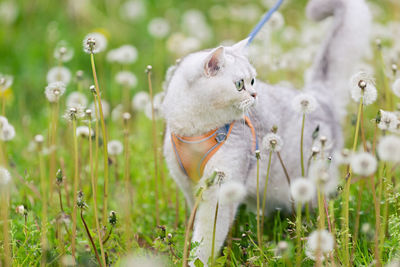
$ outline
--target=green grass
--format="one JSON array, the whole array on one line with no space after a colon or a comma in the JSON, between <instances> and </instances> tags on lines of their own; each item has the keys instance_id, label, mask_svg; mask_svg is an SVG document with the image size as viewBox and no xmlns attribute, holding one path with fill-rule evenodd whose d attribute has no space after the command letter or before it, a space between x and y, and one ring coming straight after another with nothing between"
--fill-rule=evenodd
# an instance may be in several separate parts
<instances>
[{"instance_id":1,"label":"green grass","mask_svg":"<svg viewBox=\"0 0 400 267\"><path fill-rule=\"evenodd\" d=\"M109 40L108 48L115 48L125 44L134 44L139 52L139 60L127 68L138 76L138 86L130 92L132 97L137 91L148 90L145 69L148 64L153 66L153 84L155 92L160 92L165 71L177 58L166 49L167 39L157 40L151 37L147 31L148 22L155 17L166 17L170 22L172 32L179 31L182 12L193 8L203 11L211 27L213 36L209 41L202 43L201 48L214 47L225 39L237 40L245 38L255 23L243 23L233 19L212 20L208 11L215 1L181 1L177 0L155 1L146 1L147 15L137 22L126 22L119 17L119 1L91 1L81 15L75 16L68 11L68 1L28 1L18 0L19 15L12 25L0 25L0 72L14 75L14 83L6 100L6 116L16 130L16 138L2 146L7 153L9 169L13 178L9 211L9 219L13 266L40 265L42 252L40 245L42 206L38 150L28 149L36 134L42 134L47 145L51 108L44 94L47 70L58 64L51 54L59 40L66 40L75 52L73 59L65 65L74 73L78 70L84 70L83 91L91 103L93 99L88 87L93 83L90 65L90 56L82 51L82 39L89 32L101 30ZM168 170L164 163L160 166L164 175L164 184L154 182L154 160L152 151L151 122L143 113L132 111L129 129L129 175L132 193L132 203L128 204L123 178L124 156L117 157L118 167L114 162L110 162L108 211L114 210L118 214L115 228L107 223L104 237L112 229L112 233L104 246L109 264L118 266L127 255L152 253L162 256L168 266L182 265L185 222L191 212L186 209L182 192L176 193L177 187L169 176ZM263 239L265 243L261 254L257 246L257 227L256 216L241 205L232 230L232 241L231 254L227 256L227 245L216 261L217 265L224 266L229 261L232 266L260 266L268 261L268 266L288 266L295 258L296 230L294 217L285 217L277 212L265 220ZM74 168L72 126L61 118L65 108L65 94L60 101L60 119L57 135L56 167L62 169L65 179L61 186L64 211L68 220L66 227L56 226L62 223L57 191L53 191L53 197L48 208L48 248L46 263L51 266L61 265L65 254L71 254L72 205ZM382 259L386 263L400 256L400 233L399 174L396 170L394 189L390 195L388 232L384 244ZM89 165L88 140L79 139L79 172L80 186L87 206L84 215L100 254L96 236ZM114 75L121 67L107 63L104 52L95 56L102 97L114 107L121 102L121 88L114 82ZM383 84L381 73L382 68L375 48L375 54L369 63L375 70L379 95L378 102L366 108L364 114L367 140L372 141L375 124L370 122L385 104L382 98ZM97 265L96 260L79 215L78 208L77 255L77 263L82 266ZM370 233L360 233L354 252L354 266L369 266L373 260L374 240ZM301 88L304 65L296 71L272 71L265 69L259 70L259 76L272 83L288 80ZM296 1L289 3L282 11L287 25L299 30L304 19L303 11L306 1ZM373 202L368 183L367 189L362 192L360 226L368 222L373 230L375 223ZM342 191L338 191L338 195L334 200L335 224L338 234L338 249L334 255L337 265L343 259L341 239ZM400 5L394 1L376 1L382 8L384 16L375 19L380 23L400 19ZM352 146L355 122L353 118L357 108L356 104L352 104L344 129L347 148ZM123 140L122 121L112 121L110 117L106 121L109 139ZM355 212L358 192L356 183L351 186L349 208L350 233L354 231ZM101 146L99 156L98 196L99 214L102 215L104 178ZM284 51L297 46L297 41L286 43L281 41L285 28L272 34L272 42ZM274 253L277 243L283 239L291 245L286 258L277 257ZM312 221L303 224L303 236L308 236L317 226L317 209L311 213ZM157 227L155 213L155 185L159 188L160 223L164 228ZM44 154L47 183L56 183L56 173L49 173L49 154ZM248 2L220 0L217 4L227 8ZM162 139L163 122L157 121L158 144ZM178 224L175 228L175 204L177 195L179 203ZM27 211L26 217L15 212L18 205L24 205ZM66 95L78 89L76 81L69 83ZM315 262L303 256L302 266L313 266ZM132 236L127 236L125 227L126 219L130 222ZM0 256L4 255L3 232L0 241ZM391 49L392 42L383 40L383 49ZM266 9L257 1L250 1L262 10ZM58 227L64 238L62 244L57 233ZM130 210L131 218L126 218L126 209Z\"/></svg>"}]
</instances>

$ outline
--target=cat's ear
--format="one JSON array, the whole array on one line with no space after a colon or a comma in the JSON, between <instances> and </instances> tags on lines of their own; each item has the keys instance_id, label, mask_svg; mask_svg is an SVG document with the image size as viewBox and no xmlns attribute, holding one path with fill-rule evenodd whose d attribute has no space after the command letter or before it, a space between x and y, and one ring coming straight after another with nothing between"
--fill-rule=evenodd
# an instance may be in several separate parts
<instances>
[{"instance_id":1,"label":"cat's ear","mask_svg":"<svg viewBox=\"0 0 400 267\"><path fill-rule=\"evenodd\" d=\"M207 58L204 65L204 72L206 76L214 76L220 71L223 66L224 63L225 51L224 47L220 46L211 52L211 53Z\"/></svg>"},{"instance_id":2,"label":"cat's ear","mask_svg":"<svg viewBox=\"0 0 400 267\"><path fill-rule=\"evenodd\" d=\"M234 51L234 53L240 54L247 55L247 48L248 42L250 37L247 38L238 42L231 47L232 51Z\"/></svg>"}]
</instances>

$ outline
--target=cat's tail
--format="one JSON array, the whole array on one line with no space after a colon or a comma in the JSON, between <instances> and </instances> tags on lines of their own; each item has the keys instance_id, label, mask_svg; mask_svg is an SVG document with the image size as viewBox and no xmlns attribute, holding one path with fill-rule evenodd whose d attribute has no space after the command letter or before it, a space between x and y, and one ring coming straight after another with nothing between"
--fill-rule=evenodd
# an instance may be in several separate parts
<instances>
[{"instance_id":1,"label":"cat's tail","mask_svg":"<svg viewBox=\"0 0 400 267\"><path fill-rule=\"evenodd\" d=\"M321 84L328 90L333 90L331 95L325 92L321 92L329 96L334 96L333 101L340 117L345 114L345 108L349 98L349 94L348 81L360 59L367 50L369 45L369 34L371 22L371 15L365 0L312 0L308 2L307 11L307 16L313 20L320 21L328 17L333 16L333 25L321 49L306 78L306 85Z\"/></svg>"}]
</instances>

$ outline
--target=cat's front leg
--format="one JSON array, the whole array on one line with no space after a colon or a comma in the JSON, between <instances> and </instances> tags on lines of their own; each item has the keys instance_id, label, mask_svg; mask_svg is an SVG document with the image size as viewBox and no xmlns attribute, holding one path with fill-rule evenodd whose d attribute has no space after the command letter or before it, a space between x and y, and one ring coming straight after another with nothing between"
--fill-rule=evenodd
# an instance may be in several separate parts
<instances>
[{"instance_id":1,"label":"cat's front leg","mask_svg":"<svg viewBox=\"0 0 400 267\"><path fill-rule=\"evenodd\" d=\"M214 220L216 212L217 202L218 204L218 212L217 216L215 234L214 257L216 257L227 236L230 227L234 219L238 205L240 204L240 201L230 201L225 199L221 199L221 197L225 197L221 193L221 187L218 185L214 185L203 192L203 198L198 208L195 221L192 242L198 242L199 246L195 248L194 254L196 259L200 259L204 264L206 266L208 266L208 262L211 256L213 237ZM194 266L192 261L190 266ZM229 185L221 185L225 187Z\"/></svg>"}]
</instances>

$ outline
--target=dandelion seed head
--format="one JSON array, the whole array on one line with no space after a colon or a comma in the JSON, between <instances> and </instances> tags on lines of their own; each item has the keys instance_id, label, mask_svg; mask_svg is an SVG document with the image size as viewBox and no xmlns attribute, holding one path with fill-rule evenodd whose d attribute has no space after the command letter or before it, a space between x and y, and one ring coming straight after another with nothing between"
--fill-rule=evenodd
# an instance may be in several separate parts
<instances>
[{"instance_id":1,"label":"dandelion seed head","mask_svg":"<svg viewBox=\"0 0 400 267\"><path fill-rule=\"evenodd\" d=\"M8 119L6 117L2 116L0 116L0 128L1 128L6 125L8 124Z\"/></svg>"},{"instance_id":2,"label":"dandelion seed head","mask_svg":"<svg viewBox=\"0 0 400 267\"><path fill-rule=\"evenodd\" d=\"M246 190L243 184L234 181L230 181L221 185L220 191L219 194L219 200L222 205L228 205L234 203L238 203L242 202L246 195Z\"/></svg>"},{"instance_id":3,"label":"dandelion seed head","mask_svg":"<svg viewBox=\"0 0 400 267\"><path fill-rule=\"evenodd\" d=\"M130 120L131 118L131 114L127 112L124 112L122 115L123 120L126 121Z\"/></svg>"},{"instance_id":4,"label":"dandelion seed head","mask_svg":"<svg viewBox=\"0 0 400 267\"><path fill-rule=\"evenodd\" d=\"M76 129L76 133L77 137L80 137L85 138L89 137L89 127L85 126L78 126ZM92 130L91 132L91 136L94 136L94 134Z\"/></svg>"},{"instance_id":5,"label":"dandelion seed head","mask_svg":"<svg viewBox=\"0 0 400 267\"><path fill-rule=\"evenodd\" d=\"M265 135L262 141L262 145L264 149L268 151L279 152L282 148L284 144L283 141L280 136L274 133L267 133L269 134Z\"/></svg>"},{"instance_id":6,"label":"dandelion seed head","mask_svg":"<svg viewBox=\"0 0 400 267\"><path fill-rule=\"evenodd\" d=\"M64 119L70 122L74 121L72 120L77 120L83 118L85 114L84 113L84 107L82 106L77 105L74 107L67 107L67 108L63 116Z\"/></svg>"},{"instance_id":7,"label":"dandelion seed head","mask_svg":"<svg viewBox=\"0 0 400 267\"><path fill-rule=\"evenodd\" d=\"M34 137L34 141L39 144L43 143L44 139L45 138L41 135L39 134Z\"/></svg>"},{"instance_id":8,"label":"dandelion seed head","mask_svg":"<svg viewBox=\"0 0 400 267\"><path fill-rule=\"evenodd\" d=\"M91 54L91 53L96 54L96 53L103 52L107 47L107 42L108 44L106 37L102 34L97 32L93 32L85 36L83 43L83 48L85 52Z\"/></svg>"},{"instance_id":9,"label":"dandelion seed head","mask_svg":"<svg viewBox=\"0 0 400 267\"><path fill-rule=\"evenodd\" d=\"M141 0L132 0L124 2L121 6L120 11L120 13L121 17L127 20L131 21L135 21L143 17L146 13L146 8L145 3Z\"/></svg>"},{"instance_id":10,"label":"dandelion seed head","mask_svg":"<svg viewBox=\"0 0 400 267\"><path fill-rule=\"evenodd\" d=\"M150 101L148 102L147 102L145 106L144 111L145 114L148 119L152 119L152 114L154 110L154 119L157 120L162 118L161 107L161 105L158 105L154 100L153 103L153 109Z\"/></svg>"},{"instance_id":11,"label":"dandelion seed head","mask_svg":"<svg viewBox=\"0 0 400 267\"><path fill-rule=\"evenodd\" d=\"M151 36L158 39L161 39L165 37L169 34L170 30L170 26L168 21L166 19L162 18L155 18L151 20L148 26L148 31Z\"/></svg>"},{"instance_id":12,"label":"dandelion seed head","mask_svg":"<svg viewBox=\"0 0 400 267\"><path fill-rule=\"evenodd\" d=\"M58 101L59 99L64 93L66 89L66 85L62 82L53 82L49 84L48 85L45 89L45 94L49 102L54 103Z\"/></svg>"},{"instance_id":13,"label":"dandelion seed head","mask_svg":"<svg viewBox=\"0 0 400 267\"><path fill-rule=\"evenodd\" d=\"M380 139L377 147L377 151L379 158L383 161L398 163L400 162L400 139L398 136L392 135L386 135Z\"/></svg>"},{"instance_id":14,"label":"dandelion seed head","mask_svg":"<svg viewBox=\"0 0 400 267\"><path fill-rule=\"evenodd\" d=\"M121 142L117 140L110 140L107 146L109 155L114 156L120 155L123 151L123 146Z\"/></svg>"},{"instance_id":15,"label":"dandelion seed head","mask_svg":"<svg viewBox=\"0 0 400 267\"><path fill-rule=\"evenodd\" d=\"M321 260L324 260L324 255L325 255L333 251L334 245L334 239L332 235L326 230L317 230L313 232L312 232L308 238L306 246L306 253L308 257L314 260L316 259L318 250L321 252L322 256Z\"/></svg>"},{"instance_id":16,"label":"dandelion seed head","mask_svg":"<svg viewBox=\"0 0 400 267\"><path fill-rule=\"evenodd\" d=\"M381 110L380 111L380 120L378 124L378 128L382 130L386 130L393 131L397 129L398 121L397 116L392 112Z\"/></svg>"},{"instance_id":17,"label":"dandelion seed head","mask_svg":"<svg viewBox=\"0 0 400 267\"><path fill-rule=\"evenodd\" d=\"M0 187L1 189L6 186L8 186L11 182L11 175L9 171L5 168L4 167L0 167Z\"/></svg>"},{"instance_id":18,"label":"dandelion seed head","mask_svg":"<svg viewBox=\"0 0 400 267\"><path fill-rule=\"evenodd\" d=\"M56 59L62 62L66 62L70 61L73 57L74 53L74 51L71 47L70 48L66 42L63 41L59 43L55 49L53 54L55 59Z\"/></svg>"},{"instance_id":19,"label":"dandelion seed head","mask_svg":"<svg viewBox=\"0 0 400 267\"><path fill-rule=\"evenodd\" d=\"M11 87L13 83L13 76L9 75L1 74L0 72L0 92L4 92L5 91Z\"/></svg>"},{"instance_id":20,"label":"dandelion seed head","mask_svg":"<svg viewBox=\"0 0 400 267\"><path fill-rule=\"evenodd\" d=\"M16 213L22 215L26 214L25 213L25 210L24 205L18 205L16 208Z\"/></svg>"},{"instance_id":21,"label":"dandelion seed head","mask_svg":"<svg viewBox=\"0 0 400 267\"><path fill-rule=\"evenodd\" d=\"M83 93L76 91L69 94L66 101L66 106L69 107L75 107L77 106L86 107L88 102L86 97Z\"/></svg>"},{"instance_id":22,"label":"dandelion seed head","mask_svg":"<svg viewBox=\"0 0 400 267\"><path fill-rule=\"evenodd\" d=\"M344 149L340 152L336 152L334 156L334 158L335 162L339 165L346 165L350 164L351 157L351 153L350 150L346 149Z\"/></svg>"},{"instance_id":23,"label":"dandelion seed head","mask_svg":"<svg viewBox=\"0 0 400 267\"><path fill-rule=\"evenodd\" d=\"M290 187L291 196L296 203L301 203L303 204L312 200L312 199L315 195L316 189L315 184L310 180L306 178L302 177L293 180Z\"/></svg>"},{"instance_id":24,"label":"dandelion seed head","mask_svg":"<svg viewBox=\"0 0 400 267\"><path fill-rule=\"evenodd\" d=\"M393 83L392 88L393 93L398 97L400 97L400 78L397 78L399 79L395 79L397 80Z\"/></svg>"},{"instance_id":25,"label":"dandelion seed head","mask_svg":"<svg viewBox=\"0 0 400 267\"><path fill-rule=\"evenodd\" d=\"M144 91L139 91L141 92L136 93L132 100L132 108L137 111L143 111L148 103L150 102L150 97L148 93Z\"/></svg>"},{"instance_id":26,"label":"dandelion seed head","mask_svg":"<svg viewBox=\"0 0 400 267\"><path fill-rule=\"evenodd\" d=\"M68 85L70 83L71 79L71 73L69 69L63 66L59 66L51 68L49 71L48 71L46 79L49 84L51 83L58 82L62 82L66 85Z\"/></svg>"},{"instance_id":27,"label":"dandelion seed head","mask_svg":"<svg viewBox=\"0 0 400 267\"><path fill-rule=\"evenodd\" d=\"M111 63L127 64L131 64L135 62L137 61L138 56L137 48L131 45L124 45L120 47L112 50L110 50L107 54L107 61Z\"/></svg>"},{"instance_id":28,"label":"dandelion seed head","mask_svg":"<svg viewBox=\"0 0 400 267\"><path fill-rule=\"evenodd\" d=\"M284 241L279 241L275 249L275 253L274 251L275 256L280 257L281 257L287 253L289 249L289 245L288 242Z\"/></svg>"},{"instance_id":29,"label":"dandelion seed head","mask_svg":"<svg viewBox=\"0 0 400 267\"><path fill-rule=\"evenodd\" d=\"M327 161L322 159L317 160L312 162L310 166L308 175L310 180L314 182L314 183L323 193L327 195L335 191L338 182L337 175L337 169L332 166Z\"/></svg>"},{"instance_id":30,"label":"dandelion seed head","mask_svg":"<svg viewBox=\"0 0 400 267\"><path fill-rule=\"evenodd\" d=\"M107 118L110 114L110 106L108 102L106 100L102 99L101 101L103 114L104 118ZM95 110L95 109L97 105L97 109L98 107L98 102L96 102L96 105L95 107L95 104L92 102L89 107L89 109L94 110ZM100 114L97 115L100 116Z\"/></svg>"},{"instance_id":31,"label":"dandelion seed head","mask_svg":"<svg viewBox=\"0 0 400 267\"><path fill-rule=\"evenodd\" d=\"M357 153L352 156L350 161L350 165L354 173L365 177L371 175L376 172L377 165L377 161L375 157L371 154L366 152L359 152L361 153Z\"/></svg>"},{"instance_id":32,"label":"dandelion seed head","mask_svg":"<svg viewBox=\"0 0 400 267\"><path fill-rule=\"evenodd\" d=\"M375 82L371 75L368 74L362 71L360 71L352 76L350 80L351 94L351 96L356 103L360 102L361 97L363 100L363 104L365 105L369 105L373 103L377 98L377 91L375 86Z\"/></svg>"},{"instance_id":33,"label":"dandelion seed head","mask_svg":"<svg viewBox=\"0 0 400 267\"><path fill-rule=\"evenodd\" d=\"M314 112L317 107L317 102L315 98L311 95L310 94L300 93L293 98L292 103L292 108L297 112L303 114L308 114Z\"/></svg>"},{"instance_id":34,"label":"dandelion seed head","mask_svg":"<svg viewBox=\"0 0 400 267\"><path fill-rule=\"evenodd\" d=\"M10 124L8 123L4 125L3 126L0 131L0 139L3 141L9 141L13 139L14 139L16 133L14 127Z\"/></svg>"},{"instance_id":35,"label":"dandelion seed head","mask_svg":"<svg viewBox=\"0 0 400 267\"><path fill-rule=\"evenodd\" d=\"M115 79L118 84L122 86L130 88L138 86L137 85L137 78L135 74L129 71L122 71L117 73Z\"/></svg>"}]
</instances>

